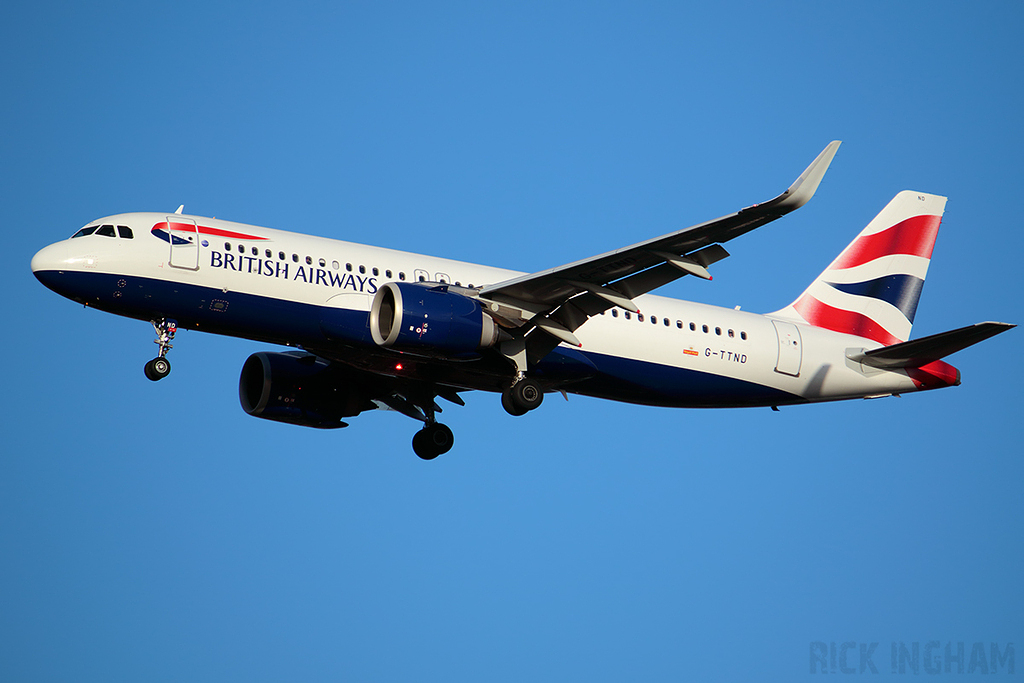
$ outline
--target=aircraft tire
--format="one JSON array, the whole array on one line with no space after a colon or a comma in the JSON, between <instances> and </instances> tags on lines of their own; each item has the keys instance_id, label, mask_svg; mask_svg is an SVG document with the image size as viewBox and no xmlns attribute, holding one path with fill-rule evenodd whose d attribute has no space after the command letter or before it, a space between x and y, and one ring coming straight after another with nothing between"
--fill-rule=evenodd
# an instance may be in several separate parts
<instances>
[{"instance_id":1,"label":"aircraft tire","mask_svg":"<svg viewBox=\"0 0 1024 683\"><path fill-rule=\"evenodd\" d=\"M523 379L513 385L510 391L510 400L513 405L524 413L535 409L541 405L543 398L543 391L538 383L530 379Z\"/></svg>"},{"instance_id":2,"label":"aircraft tire","mask_svg":"<svg viewBox=\"0 0 1024 683\"><path fill-rule=\"evenodd\" d=\"M449 451L454 443L454 436L450 428L440 423L434 423L426 426L414 435L412 445L417 456L424 460L432 460Z\"/></svg>"},{"instance_id":3,"label":"aircraft tire","mask_svg":"<svg viewBox=\"0 0 1024 683\"><path fill-rule=\"evenodd\" d=\"M146 363L144 370L146 377L152 381L157 381L167 376L171 369L169 361L164 357L158 357Z\"/></svg>"},{"instance_id":4,"label":"aircraft tire","mask_svg":"<svg viewBox=\"0 0 1024 683\"><path fill-rule=\"evenodd\" d=\"M511 388L502 392L501 397L501 404L505 411L509 414L516 417L525 415L528 411L521 408L514 403L511 393Z\"/></svg>"}]
</instances>

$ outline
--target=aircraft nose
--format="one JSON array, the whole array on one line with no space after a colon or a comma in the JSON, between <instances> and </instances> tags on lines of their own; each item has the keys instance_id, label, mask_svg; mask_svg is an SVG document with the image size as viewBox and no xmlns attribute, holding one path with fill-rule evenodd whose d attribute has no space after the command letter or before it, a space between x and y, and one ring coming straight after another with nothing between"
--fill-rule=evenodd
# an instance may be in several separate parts
<instances>
[{"instance_id":1,"label":"aircraft nose","mask_svg":"<svg viewBox=\"0 0 1024 683\"><path fill-rule=\"evenodd\" d=\"M45 285L50 287L59 270L66 268L67 258L67 244L60 242L45 247L37 252L31 259L31 268L34 275Z\"/></svg>"}]
</instances>

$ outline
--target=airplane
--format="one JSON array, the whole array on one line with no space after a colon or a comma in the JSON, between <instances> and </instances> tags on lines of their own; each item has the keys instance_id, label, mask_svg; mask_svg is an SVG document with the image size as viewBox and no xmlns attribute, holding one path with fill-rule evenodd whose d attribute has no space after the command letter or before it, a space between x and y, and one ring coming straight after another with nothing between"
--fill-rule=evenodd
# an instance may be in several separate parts
<instances>
[{"instance_id":1,"label":"airplane","mask_svg":"<svg viewBox=\"0 0 1024 683\"><path fill-rule=\"evenodd\" d=\"M423 423L411 444L418 457L430 461L453 448L453 431L437 420L439 398L463 406L462 393L473 390L500 393L503 409L517 417L539 408L546 393L577 394L637 404L678 407L765 407L888 396L960 385L960 371L940 359L1016 326L1008 323L985 322L910 341L911 328L947 198L915 191L900 191L793 303L765 315L652 295L655 289L687 275L710 280L709 267L730 255L722 244L802 207L812 198L841 143L833 140L782 195L722 217L580 261L530 274L182 213L124 213L91 221L67 239L42 248L31 260L32 272L45 287L88 307L152 323L159 352L143 369L154 382L171 372L167 356L178 329L197 330L291 347L295 350L253 353L243 364L239 382L239 401L248 415L295 425L328 429L348 426L344 420L375 408L396 411Z\"/></svg>"}]
</instances>

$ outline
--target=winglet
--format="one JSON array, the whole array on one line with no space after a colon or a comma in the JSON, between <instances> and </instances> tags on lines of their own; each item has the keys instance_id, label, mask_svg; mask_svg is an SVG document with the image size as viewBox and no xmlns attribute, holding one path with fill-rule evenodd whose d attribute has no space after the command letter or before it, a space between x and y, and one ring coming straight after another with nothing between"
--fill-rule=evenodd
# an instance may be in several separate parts
<instances>
[{"instance_id":1,"label":"winglet","mask_svg":"<svg viewBox=\"0 0 1024 683\"><path fill-rule=\"evenodd\" d=\"M759 206L773 205L773 208L780 209L785 213L798 209L808 202L814 194L831 163L842 141L835 140L828 144L825 148L790 187L783 194Z\"/></svg>"}]
</instances>

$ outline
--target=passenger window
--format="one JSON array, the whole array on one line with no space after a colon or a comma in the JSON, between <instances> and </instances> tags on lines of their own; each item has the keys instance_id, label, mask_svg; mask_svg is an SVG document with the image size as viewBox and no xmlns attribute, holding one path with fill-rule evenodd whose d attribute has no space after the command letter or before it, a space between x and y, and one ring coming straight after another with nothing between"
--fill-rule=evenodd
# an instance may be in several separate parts
<instances>
[{"instance_id":1,"label":"passenger window","mask_svg":"<svg viewBox=\"0 0 1024 683\"><path fill-rule=\"evenodd\" d=\"M114 226L110 225L104 225L97 229L95 234L103 236L111 237L115 237Z\"/></svg>"},{"instance_id":2,"label":"passenger window","mask_svg":"<svg viewBox=\"0 0 1024 683\"><path fill-rule=\"evenodd\" d=\"M348 272L352 272L353 268L351 263L346 263L346 269Z\"/></svg>"},{"instance_id":3,"label":"passenger window","mask_svg":"<svg viewBox=\"0 0 1024 683\"><path fill-rule=\"evenodd\" d=\"M379 271L377 267L372 268L372 272L373 276L377 276L379 275Z\"/></svg>"},{"instance_id":4,"label":"passenger window","mask_svg":"<svg viewBox=\"0 0 1024 683\"><path fill-rule=\"evenodd\" d=\"M704 333L708 333L709 331L709 329L707 325L705 324L701 326Z\"/></svg>"},{"instance_id":5,"label":"passenger window","mask_svg":"<svg viewBox=\"0 0 1024 683\"><path fill-rule=\"evenodd\" d=\"M133 233L130 227L126 226L117 226L118 234L120 238L129 239L133 239Z\"/></svg>"},{"instance_id":6,"label":"passenger window","mask_svg":"<svg viewBox=\"0 0 1024 683\"><path fill-rule=\"evenodd\" d=\"M97 230L97 226L89 226L81 229L72 236L72 239L93 234Z\"/></svg>"},{"instance_id":7,"label":"passenger window","mask_svg":"<svg viewBox=\"0 0 1024 683\"><path fill-rule=\"evenodd\" d=\"M730 338L734 338L735 335L733 330L731 329L728 330L728 335Z\"/></svg>"},{"instance_id":8,"label":"passenger window","mask_svg":"<svg viewBox=\"0 0 1024 683\"><path fill-rule=\"evenodd\" d=\"M677 328L679 329L683 329L683 323L681 320L677 320L676 323Z\"/></svg>"},{"instance_id":9,"label":"passenger window","mask_svg":"<svg viewBox=\"0 0 1024 683\"><path fill-rule=\"evenodd\" d=\"M243 244L238 244L238 252L244 254L245 249Z\"/></svg>"},{"instance_id":10,"label":"passenger window","mask_svg":"<svg viewBox=\"0 0 1024 683\"><path fill-rule=\"evenodd\" d=\"M272 252L270 249L266 249L265 252L265 257L268 259L272 258Z\"/></svg>"},{"instance_id":11,"label":"passenger window","mask_svg":"<svg viewBox=\"0 0 1024 683\"><path fill-rule=\"evenodd\" d=\"M307 255L305 258L305 261L307 265L312 265L312 259L311 257Z\"/></svg>"},{"instance_id":12,"label":"passenger window","mask_svg":"<svg viewBox=\"0 0 1024 683\"><path fill-rule=\"evenodd\" d=\"M666 318L663 320L663 324L666 326L670 326L670 322L668 318Z\"/></svg>"},{"instance_id":13,"label":"passenger window","mask_svg":"<svg viewBox=\"0 0 1024 683\"><path fill-rule=\"evenodd\" d=\"M366 272L365 266L361 265L360 264L359 269L360 274L365 274Z\"/></svg>"},{"instance_id":14,"label":"passenger window","mask_svg":"<svg viewBox=\"0 0 1024 683\"><path fill-rule=\"evenodd\" d=\"M652 324L657 325L658 321L657 317L653 316L652 315L651 320Z\"/></svg>"},{"instance_id":15,"label":"passenger window","mask_svg":"<svg viewBox=\"0 0 1024 683\"><path fill-rule=\"evenodd\" d=\"M322 269L323 268L326 266L326 262L325 259L321 258L319 260L319 265Z\"/></svg>"},{"instance_id":16,"label":"passenger window","mask_svg":"<svg viewBox=\"0 0 1024 683\"><path fill-rule=\"evenodd\" d=\"M388 270L386 270L385 273L385 277L389 279L393 278L392 277L392 271Z\"/></svg>"},{"instance_id":17,"label":"passenger window","mask_svg":"<svg viewBox=\"0 0 1024 683\"><path fill-rule=\"evenodd\" d=\"M612 318L613 317L618 317L618 310L614 308L611 311Z\"/></svg>"},{"instance_id":18,"label":"passenger window","mask_svg":"<svg viewBox=\"0 0 1024 683\"><path fill-rule=\"evenodd\" d=\"M747 335L745 331L741 331L740 335L742 340L744 340L744 342L747 338Z\"/></svg>"},{"instance_id":19,"label":"passenger window","mask_svg":"<svg viewBox=\"0 0 1024 683\"><path fill-rule=\"evenodd\" d=\"M644 316L642 313L638 313L637 316L638 321L643 322L644 320Z\"/></svg>"},{"instance_id":20,"label":"passenger window","mask_svg":"<svg viewBox=\"0 0 1024 683\"><path fill-rule=\"evenodd\" d=\"M258 256L258 248L256 247L252 247L251 250L252 255L254 256Z\"/></svg>"},{"instance_id":21,"label":"passenger window","mask_svg":"<svg viewBox=\"0 0 1024 683\"><path fill-rule=\"evenodd\" d=\"M695 323L691 322L690 321L689 326L690 331L696 331L696 327Z\"/></svg>"},{"instance_id":22,"label":"passenger window","mask_svg":"<svg viewBox=\"0 0 1024 683\"><path fill-rule=\"evenodd\" d=\"M292 256L292 260L297 263L299 262L299 258L297 254L293 252Z\"/></svg>"},{"instance_id":23,"label":"passenger window","mask_svg":"<svg viewBox=\"0 0 1024 683\"><path fill-rule=\"evenodd\" d=\"M403 281L406 279L405 273L403 272L399 272L399 279Z\"/></svg>"},{"instance_id":24,"label":"passenger window","mask_svg":"<svg viewBox=\"0 0 1024 683\"><path fill-rule=\"evenodd\" d=\"M419 282L424 282L426 281L426 277L422 275L420 275L419 278Z\"/></svg>"},{"instance_id":25,"label":"passenger window","mask_svg":"<svg viewBox=\"0 0 1024 683\"><path fill-rule=\"evenodd\" d=\"M624 318L628 320L629 319L631 319L631 315L629 311L624 311Z\"/></svg>"},{"instance_id":26,"label":"passenger window","mask_svg":"<svg viewBox=\"0 0 1024 683\"><path fill-rule=\"evenodd\" d=\"M224 245L225 251L231 251L231 244L227 242L226 241Z\"/></svg>"},{"instance_id":27,"label":"passenger window","mask_svg":"<svg viewBox=\"0 0 1024 683\"><path fill-rule=\"evenodd\" d=\"M286 256L284 252L283 251L279 251L281 252L278 252L278 256L279 260L286 260Z\"/></svg>"},{"instance_id":28,"label":"passenger window","mask_svg":"<svg viewBox=\"0 0 1024 683\"><path fill-rule=\"evenodd\" d=\"M722 332L720 327L716 327L715 330L715 334L719 336L721 336Z\"/></svg>"},{"instance_id":29,"label":"passenger window","mask_svg":"<svg viewBox=\"0 0 1024 683\"><path fill-rule=\"evenodd\" d=\"M332 261L332 267L335 271L340 269L340 265L338 261Z\"/></svg>"}]
</instances>

